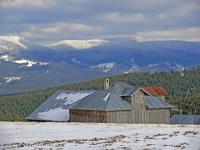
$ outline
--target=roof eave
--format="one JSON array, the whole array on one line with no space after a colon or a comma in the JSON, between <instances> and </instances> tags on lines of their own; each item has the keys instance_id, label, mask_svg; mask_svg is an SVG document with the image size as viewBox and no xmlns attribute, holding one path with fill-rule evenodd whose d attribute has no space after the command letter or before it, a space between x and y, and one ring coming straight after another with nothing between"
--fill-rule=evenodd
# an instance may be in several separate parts
<instances>
[{"instance_id":1,"label":"roof eave","mask_svg":"<svg viewBox=\"0 0 200 150\"><path fill-rule=\"evenodd\" d=\"M143 88L141 87L140 87L131 95L135 95L139 90L141 90L150 96L153 96Z\"/></svg>"}]
</instances>

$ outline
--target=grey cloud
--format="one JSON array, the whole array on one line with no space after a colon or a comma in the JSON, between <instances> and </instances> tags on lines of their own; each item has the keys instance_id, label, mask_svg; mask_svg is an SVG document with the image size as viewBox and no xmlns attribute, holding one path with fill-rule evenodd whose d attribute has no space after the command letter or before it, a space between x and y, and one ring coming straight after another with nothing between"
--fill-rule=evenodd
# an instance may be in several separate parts
<instances>
[{"instance_id":1,"label":"grey cloud","mask_svg":"<svg viewBox=\"0 0 200 150\"><path fill-rule=\"evenodd\" d=\"M138 32L135 37L136 40L141 41L150 41L157 40L155 41L162 40L177 40L194 41L200 41L200 27L194 27L192 28L188 28L176 29L160 31L150 31Z\"/></svg>"},{"instance_id":2,"label":"grey cloud","mask_svg":"<svg viewBox=\"0 0 200 150\"><path fill-rule=\"evenodd\" d=\"M159 33L176 29L178 30L200 27L200 4L199 0L174 0L172 1L160 0L103 0L99 1L89 0L11 0L0 0L0 18L1 22L0 27L0 35L13 34L17 34L22 35L36 41L71 38L113 37L130 37L138 35L137 33L160 31Z\"/></svg>"},{"instance_id":3,"label":"grey cloud","mask_svg":"<svg viewBox=\"0 0 200 150\"><path fill-rule=\"evenodd\" d=\"M1 0L0 4L0 8L16 9L20 9L35 8L41 8L39 7L46 8L48 6L53 5L57 2L53 0Z\"/></svg>"}]
</instances>

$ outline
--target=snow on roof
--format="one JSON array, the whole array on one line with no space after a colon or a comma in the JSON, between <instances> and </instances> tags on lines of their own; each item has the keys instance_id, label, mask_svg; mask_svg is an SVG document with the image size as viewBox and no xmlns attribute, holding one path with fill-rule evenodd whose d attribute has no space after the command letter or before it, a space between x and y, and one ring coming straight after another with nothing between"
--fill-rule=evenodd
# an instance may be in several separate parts
<instances>
[{"instance_id":1,"label":"snow on roof","mask_svg":"<svg viewBox=\"0 0 200 150\"><path fill-rule=\"evenodd\" d=\"M67 94L63 92L56 97L57 100L62 100L64 99L69 95Z\"/></svg>"},{"instance_id":2,"label":"snow on roof","mask_svg":"<svg viewBox=\"0 0 200 150\"><path fill-rule=\"evenodd\" d=\"M107 101L110 95L110 91L103 99L105 101Z\"/></svg>"},{"instance_id":3,"label":"snow on roof","mask_svg":"<svg viewBox=\"0 0 200 150\"><path fill-rule=\"evenodd\" d=\"M80 100L85 97L93 93L95 91L91 91L85 90L81 91L65 90L67 91L61 90L63 91L58 91L51 96L43 103L33 112L25 119L32 120L36 120L55 121L68 121L70 117L69 114L69 109L65 109L64 106L66 106Z\"/></svg>"},{"instance_id":4,"label":"snow on roof","mask_svg":"<svg viewBox=\"0 0 200 150\"><path fill-rule=\"evenodd\" d=\"M82 99L87 96L93 93L95 91L92 91L88 92L77 92L69 93L66 98L65 100L67 101L63 104L67 105L71 104Z\"/></svg>"},{"instance_id":5,"label":"snow on roof","mask_svg":"<svg viewBox=\"0 0 200 150\"><path fill-rule=\"evenodd\" d=\"M46 110L48 111L40 112L38 114L38 118L44 120L58 121L62 121L69 120L69 110L67 109L63 109L59 107L58 108L52 109Z\"/></svg>"}]
</instances>

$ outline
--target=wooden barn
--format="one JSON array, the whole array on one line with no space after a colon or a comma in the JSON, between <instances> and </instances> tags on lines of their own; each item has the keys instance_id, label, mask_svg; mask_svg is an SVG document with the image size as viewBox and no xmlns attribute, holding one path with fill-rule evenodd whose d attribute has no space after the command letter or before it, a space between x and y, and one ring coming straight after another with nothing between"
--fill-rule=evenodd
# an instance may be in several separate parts
<instances>
[{"instance_id":1,"label":"wooden barn","mask_svg":"<svg viewBox=\"0 0 200 150\"><path fill-rule=\"evenodd\" d=\"M153 96L148 92L142 88L138 87L134 87L124 83L118 82L112 87L105 90L99 90L84 98L72 106L68 106L70 115L70 121L75 122L92 122L115 123L163 123L165 124L170 123L170 111L174 106L162 100L157 98L158 97Z\"/></svg>"},{"instance_id":2,"label":"wooden barn","mask_svg":"<svg viewBox=\"0 0 200 150\"><path fill-rule=\"evenodd\" d=\"M49 121L59 121L82 122L88 122L111 123L145 123L166 124L170 123L170 110L175 107L164 100L163 95L166 96L167 92L157 92L157 94L153 93L152 90L147 90L151 87L146 88L138 87L134 87L125 83L121 82L116 82L113 87L109 87L109 80L106 80L104 90L80 91L74 91L70 93L68 90L64 92L69 94L64 94L63 95L64 91L57 92L57 94L55 94L41 106L30 115L26 118L29 120L41 120L41 115L41 113L48 114L51 110L50 116L44 117L42 119ZM56 109L57 111L58 105L63 110L59 113L54 113L52 116L52 112ZM59 120L60 119L51 118L54 117L59 118L59 116L64 116L63 114L68 115ZM160 91L163 88L159 87ZM47 105L52 107L46 107Z\"/></svg>"}]
</instances>

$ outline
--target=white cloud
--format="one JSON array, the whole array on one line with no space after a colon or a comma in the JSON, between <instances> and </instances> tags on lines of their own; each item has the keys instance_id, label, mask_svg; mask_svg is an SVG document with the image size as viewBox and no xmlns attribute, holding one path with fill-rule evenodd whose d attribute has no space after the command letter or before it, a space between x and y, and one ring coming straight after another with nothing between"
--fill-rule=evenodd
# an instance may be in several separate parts
<instances>
[{"instance_id":1,"label":"white cloud","mask_svg":"<svg viewBox=\"0 0 200 150\"><path fill-rule=\"evenodd\" d=\"M138 32L135 37L137 41L154 41L171 40L176 40L193 41L200 41L200 27L189 28L177 29L162 31L150 31L142 32Z\"/></svg>"},{"instance_id":2,"label":"white cloud","mask_svg":"<svg viewBox=\"0 0 200 150\"><path fill-rule=\"evenodd\" d=\"M109 13L108 13L103 16L103 20L114 22L119 23L123 23L138 22L143 22L145 19L144 15L142 14L137 13L139 14L128 14L116 12L111 12Z\"/></svg>"},{"instance_id":3,"label":"white cloud","mask_svg":"<svg viewBox=\"0 0 200 150\"><path fill-rule=\"evenodd\" d=\"M196 11L200 11L200 5L198 3L194 3L193 1L193 3L189 2L185 3L183 3L178 6L176 12L180 14L184 14L185 15Z\"/></svg>"},{"instance_id":4,"label":"white cloud","mask_svg":"<svg viewBox=\"0 0 200 150\"><path fill-rule=\"evenodd\" d=\"M174 18L186 17L191 14L196 12L200 12L200 5L197 3L192 2L189 2L185 3L181 3L174 9L170 11L160 13L159 15L158 13L158 18L163 19L171 19L169 18L173 19L171 18L175 19Z\"/></svg>"},{"instance_id":5,"label":"white cloud","mask_svg":"<svg viewBox=\"0 0 200 150\"><path fill-rule=\"evenodd\" d=\"M75 23L77 24L69 24L65 26L69 29L70 32L79 33L98 33L104 31L104 29L102 27L92 26L84 24L79 24Z\"/></svg>"},{"instance_id":6,"label":"white cloud","mask_svg":"<svg viewBox=\"0 0 200 150\"><path fill-rule=\"evenodd\" d=\"M23 9L27 8L42 7L47 7L55 3L55 1L53 0L1 0L0 3L0 8L23 8Z\"/></svg>"},{"instance_id":7,"label":"white cloud","mask_svg":"<svg viewBox=\"0 0 200 150\"><path fill-rule=\"evenodd\" d=\"M74 23L56 22L58 23L47 24L33 25L27 30L20 33L20 37L21 36L31 39L33 38L36 39L47 39L50 37L60 37L72 35L96 35L96 34L104 32L105 30L104 28L97 26L88 25L86 24Z\"/></svg>"},{"instance_id":8,"label":"white cloud","mask_svg":"<svg viewBox=\"0 0 200 150\"><path fill-rule=\"evenodd\" d=\"M88 24L75 23L71 23L59 22L57 23L49 24L42 27L43 28L39 27L38 29L45 33L51 34L60 33L65 33L63 32L70 33L86 33L90 34L91 33L98 33L103 31L104 29L102 27L87 25Z\"/></svg>"}]
</instances>

